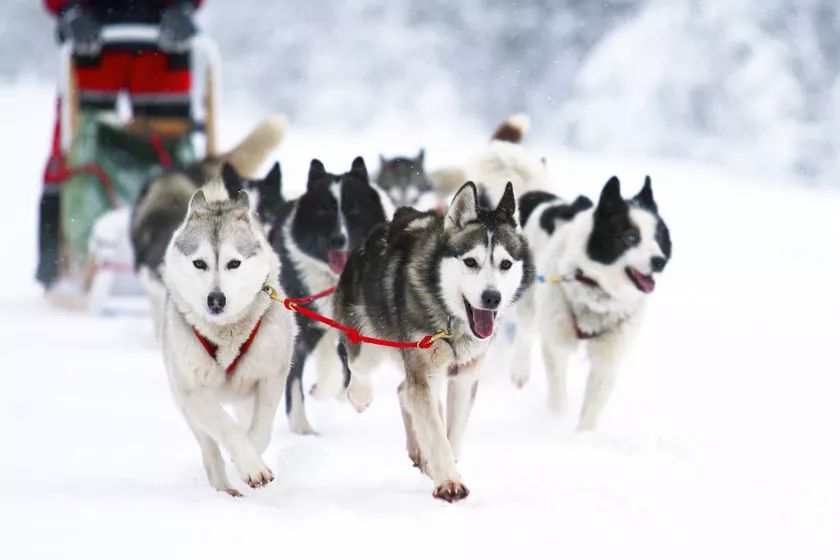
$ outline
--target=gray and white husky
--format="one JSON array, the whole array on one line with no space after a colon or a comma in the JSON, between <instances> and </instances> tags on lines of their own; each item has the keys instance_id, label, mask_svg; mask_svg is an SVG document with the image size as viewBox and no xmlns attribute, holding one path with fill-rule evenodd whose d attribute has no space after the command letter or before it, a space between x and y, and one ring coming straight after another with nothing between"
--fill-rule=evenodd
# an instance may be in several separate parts
<instances>
[{"instance_id":1,"label":"gray and white husky","mask_svg":"<svg viewBox=\"0 0 840 560\"><path fill-rule=\"evenodd\" d=\"M364 244L352 253L340 278L334 301L336 319L366 335L400 341L413 341L447 328L451 337L436 341L430 349L414 348L388 352L404 364L405 378L398 391L403 414L410 460L435 481L434 497L454 502L469 494L454 464L460 451L463 433L475 398L482 361L505 314L533 282L534 274L528 243L516 222L514 191L509 183L496 209L479 208L475 184L467 183L457 192L445 216L402 207L391 222L376 226ZM346 395L358 412L366 409L373 397L368 375L383 356L381 348L365 344L354 345L343 336L338 350L350 381ZM439 401L443 388L447 388L445 419Z\"/></svg>"},{"instance_id":2,"label":"gray and white husky","mask_svg":"<svg viewBox=\"0 0 840 560\"><path fill-rule=\"evenodd\" d=\"M604 186L596 207L583 195L570 203L546 192L533 192L523 195L519 200L520 219L534 253L539 275L536 289L529 292L517 308L518 324L512 375L514 383L521 387L529 378L532 333L537 330L542 338L542 352L548 376L549 406L558 413L564 411L567 399L566 370L569 357L581 343L586 343L590 364L590 371L578 427L584 430L595 428L602 410L611 392L623 352L638 327L646 301L656 284L654 275L662 272L671 256L671 242L668 228L658 212L649 176L640 192L631 199L622 198L618 179L613 177Z\"/></svg>"},{"instance_id":3,"label":"gray and white husky","mask_svg":"<svg viewBox=\"0 0 840 560\"><path fill-rule=\"evenodd\" d=\"M228 481L220 448L225 448L244 482L253 488L264 485L273 480L273 473L260 456L269 444L276 411L283 394L297 328L293 316L280 305L273 304L264 289L267 285L277 289L280 262L265 237L262 226L250 211L248 194L242 190L231 198L220 178L199 189L191 198L186 217L174 234L165 253L163 278L167 291L161 337L166 368L175 399L199 443L208 480L213 488L234 495L241 495ZM239 422L225 411L222 403L233 403Z\"/></svg>"}]
</instances>

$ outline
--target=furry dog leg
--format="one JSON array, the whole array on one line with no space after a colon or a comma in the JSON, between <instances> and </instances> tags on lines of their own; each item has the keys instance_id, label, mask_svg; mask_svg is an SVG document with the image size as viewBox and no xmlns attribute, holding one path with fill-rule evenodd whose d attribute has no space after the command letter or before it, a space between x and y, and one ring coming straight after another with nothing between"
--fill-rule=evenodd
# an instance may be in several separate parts
<instances>
[{"instance_id":1,"label":"furry dog leg","mask_svg":"<svg viewBox=\"0 0 840 560\"><path fill-rule=\"evenodd\" d=\"M224 461L219 447L215 440L206 433L194 426L190 422L190 427L196 438L201 448L203 463L209 484L218 491L226 492L232 496L241 496L240 492L233 488L228 479L226 474Z\"/></svg>"},{"instance_id":2,"label":"furry dog leg","mask_svg":"<svg viewBox=\"0 0 840 560\"><path fill-rule=\"evenodd\" d=\"M397 391L405 430L406 440L406 448L409 458L412 462L413 466L421 470L421 472L427 473L426 467L421 456L410 414L407 398L406 381L400 383Z\"/></svg>"},{"instance_id":3,"label":"furry dog leg","mask_svg":"<svg viewBox=\"0 0 840 560\"><path fill-rule=\"evenodd\" d=\"M584 401L578 426L578 430L591 430L596 428L600 415L613 390L618 367L626 337L618 330L588 342L588 350L591 366L587 382Z\"/></svg>"},{"instance_id":4,"label":"furry dog leg","mask_svg":"<svg viewBox=\"0 0 840 560\"><path fill-rule=\"evenodd\" d=\"M348 380L347 391L347 398L356 411L360 413L365 411L371 403L373 398L373 391L370 379L371 373L377 362L376 357L376 351L367 346L354 345L343 339L338 350L339 356L344 366L344 378Z\"/></svg>"},{"instance_id":5,"label":"furry dog leg","mask_svg":"<svg viewBox=\"0 0 840 560\"><path fill-rule=\"evenodd\" d=\"M477 366L459 370L454 376L450 376L448 384L447 397L447 437L457 462L460 454L463 436L474 402L478 386L478 376L476 371Z\"/></svg>"},{"instance_id":6,"label":"furry dog leg","mask_svg":"<svg viewBox=\"0 0 840 560\"><path fill-rule=\"evenodd\" d=\"M439 411L439 389L446 380L446 370L431 370L426 359L417 355L418 351L407 351L405 355L406 367L406 398L410 418L422 459L425 463L427 473L435 483L434 497L451 502L466 498L469 492L463 483L455 465L455 456L446 434L444 423Z\"/></svg>"},{"instance_id":7,"label":"furry dog leg","mask_svg":"<svg viewBox=\"0 0 840 560\"><path fill-rule=\"evenodd\" d=\"M253 414L248 432L249 437L259 453L263 453L270 442L273 424L279 404L283 394L284 385L282 377L270 377L261 379L257 382Z\"/></svg>"},{"instance_id":8,"label":"furry dog leg","mask_svg":"<svg viewBox=\"0 0 840 560\"><path fill-rule=\"evenodd\" d=\"M218 444L224 446L236 466L243 481L252 487L264 486L273 480L274 476L263 460L242 426L228 415L210 390L202 388L191 391L181 397L182 407L190 423L210 436Z\"/></svg>"},{"instance_id":9,"label":"furry dog leg","mask_svg":"<svg viewBox=\"0 0 840 560\"><path fill-rule=\"evenodd\" d=\"M548 405L552 411L559 414L565 411L568 399L566 378L568 362L573 348L558 342L552 342L548 341L542 342L542 352L546 370L548 385Z\"/></svg>"},{"instance_id":10,"label":"furry dog leg","mask_svg":"<svg viewBox=\"0 0 840 560\"><path fill-rule=\"evenodd\" d=\"M286 411L291 431L301 435L313 435L317 434L310 424L305 413L304 400L304 394L302 384L303 371L307 357L318 344L325 332L317 328L310 327L301 331L296 341L291 367L286 382Z\"/></svg>"},{"instance_id":11,"label":"furry dog leg","mask_svg":"<svg viewBox=\"0 0 840 560\"><path fill-rule=\"evenodd\" d=\"M340 360L336 359L337 336L332 332L327 332L315 348L314 353L318 377L309 394L314 398L321 400L336 398L342 395L345 387Z\"/></svg>"}]
</instances>

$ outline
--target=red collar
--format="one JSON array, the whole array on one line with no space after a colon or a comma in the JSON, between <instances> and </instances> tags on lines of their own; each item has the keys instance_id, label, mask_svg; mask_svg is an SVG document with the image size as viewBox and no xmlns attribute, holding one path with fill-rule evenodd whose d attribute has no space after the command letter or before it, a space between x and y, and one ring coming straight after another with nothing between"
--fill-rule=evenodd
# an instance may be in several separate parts
<instances>
[{"instance_id":1,"label":"red collar","mask_svg":"<svg viewBox=\"0 0 840 560\"><path fill-rule=\"evenodd\" d=\"M576 280L588 286L593 287L599 287L598 282L594 279L590 277L585 275L581 269L577 269L575 273L575 280Z\"/></svg>"},{"instance_id":2,"label":"red collar","mask_svg":"<svg viewBox=\"0 0 840 560\"><path fill-rule=\"evenodd\" d=\"M248 350L256 336L262 321L261 317L257 322L247 339L241 345L235 358L225 370L228 375L232 374L242 357ZM195 335L206 351L215 361L218 345L214 343L205 337L193 326L192 329Z\"/></svg>"}]
</instances>

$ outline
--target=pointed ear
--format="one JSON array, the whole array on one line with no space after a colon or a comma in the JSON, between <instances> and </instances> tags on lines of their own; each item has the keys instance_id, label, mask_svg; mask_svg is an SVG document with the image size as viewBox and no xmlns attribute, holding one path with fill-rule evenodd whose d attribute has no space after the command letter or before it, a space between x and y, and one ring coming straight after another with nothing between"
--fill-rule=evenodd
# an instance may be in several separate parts
<instances>
[{"instance_id":1,"label":"pointed ear","mask_svg":"<svg viewBox=\"0 0 840 560\"><path fill-rule=\"evenodd\" d=\"M642 207L655 213L658 211L656 203L654 199L650 177L646 175L644 184L639 193L632 199Z\"/></svg>"},{"instance_id":2,"label":"pointed ear","mask_svg":"<svg viewBox=\"0 0 840 560\"><path fill-rule=\"evenodd\" d=\"M512 182L507 182L504 193L497 207L497 212L501 212L512 218L515 216L516 208L516 201L513 189Z\"/></svg>"},{"instance_id":3,"label":"pointed ear","mask_svg":"<svg viewBox=\"0 0 840 560\"><path fill-rule=\"evenodd\" d=\"M307 190L311 189L316 181L326 174L325 168L322 162L317 159L313 159L310 164L308 175L307 186Z\"/></svg>"},{"instance_id":4,"label":"pointed ear","mask_svg":"<svg viewBox=\"0 0 840 560\"><path fill-rule=\"evenodd\" d=\"M257 215L264 221L270 220L274 215L278 207L282 202L282 196L281 191L282 181L281 170L279 162L275 162L271 169L264 179L259 182L259 197L257 211Z\"/></svg>"},{"instance_id":5,"label":"pointed ear","mask_svg":"<svg viewBox=\"0 0 840 560\"><path fill-rule=\"evenodd\" d=\"M248 192L243 189L237 192L232 198L235 210L242 212L242 215L238 216L240 220L247 218L250 212L250 202Z\"/></svg>"},{"instance_id":6,"label":"pointed ear","mask_svg":"<svg viewBox=\"0 0 840 560\"><path fill-rule=\"evenodd\" d=\"M222 169L221 176L224 186L228 193L229 198L233 199L237 192L241 191L243 187L242 181L240 176L234 167L230 163L225 162Z\"/></svg>"},{"instance_id":7,"label":"pointed ear","mask_svg":"<svg viewBox=\"0 0 840 560\"><path fill-rule=\"evenodd\" d=\"M620 190L620 181L613 175L605 185L602 190L596 210L599 215L611 214L624 208L626 204L621 195Z\"/></svg>"},{"instance_id":8,"label":"pointed ear","mask_svg":"<svg viewBox=\"0 0 840 560\"><path fill-rule=\"evenodd\" d=\"M475 184L472 182L467 182L458 191L452 201L447 211L444 222L444 229L448 231L463 228L466 223L477 218L478 212L478 196Z\"/></svg>"},{"instance_id":9,"label":"pointed ear","mask_svg":"<svg viewBox=\"0 0 840 560\"><path fill-rule=\"evenodd\" d=\"M206 209L207 205L205 195L202 189L198 189L192 196L189 203L188 208L188 216L196 212Z\"/></svg>"},{"instance_id":10,"label":"pointed ear","mask_svg":"<svg viewBox=\"0 0 840 560\"><path fill-rule=\"evenodd\" d=\"M425 152L424 148L421 148L416 158L417 163L421 165L421 166L424 164Z\"/></svg>"},{"instance_id":11,"label":"pointed ear","mask_svg":"<svg viewBox=\"0 0 840 560\"><path fill-rule=\"evenodd\" d=\"M282 182L282 176L279 162L275 162L263 180L267 187L277 192L281 192Z\"/></svg>"},{"instance_id":12,"label":"pointed ear","mask_svg":"<svg viewBox=\"0 0 840 560\"><path fill-rule=\"evenodd\" d=\"M351 172L356 173L363 177L366 181L368 178L368 174L364 159L360 155L353 160L351 167Z\"/></svg>"}]
</instances>

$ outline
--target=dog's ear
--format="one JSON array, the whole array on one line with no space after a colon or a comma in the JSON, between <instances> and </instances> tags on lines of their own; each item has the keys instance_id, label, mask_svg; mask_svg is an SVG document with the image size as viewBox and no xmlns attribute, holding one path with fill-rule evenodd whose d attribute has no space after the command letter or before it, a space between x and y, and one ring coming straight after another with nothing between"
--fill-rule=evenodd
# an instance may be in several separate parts
<instances>
[{"instance_id":1,"label":"dog's ear","mask_svg":"<svg viewBox=\"0 0 840 560\"><path fill-rule=\"evenodd\" d=\"M357 156L353 161L351 165L351 172L360 175L366 182L368 179L368 174L365 162L361 156Z\"/></svg>"},{"instance_id":2,"label":"dog's ear","mask_svg":"<svg viewBox=\"0 0 840 560\"><path fill-rule=\"evenodd\" d=\"M444 225L445 230L454 230L463 228L469 222L476 219L478 215L478 196L476 187L473 182L467 182L458 191L452 201L446 213Z\"/></svg>"},{"instance_id":3,"label":"dog's ear","mask_svg":"<svg viewBox=\"0 0 840 560\"><path fill-rule=\"evenodd\" d=\"M259 185L259 199L257 213L262 220L266 221L273 216L279 206L282 202L282 176L279 162L275 162L271 169Z\"/></svg>"},{"instance_id":4,"label":"dog's ear","mask_svg":"<svg viewBox=\"0 0 840 560\"><path fill-rule=\"evenodd\" d=\"M626 203L621 195L620 188L620 183L617 177L613 176L608 181L603 188L596 209L596 215L601 216L610 215L626 208Z\"/></svg>"},{"instance_id":5,"label":"dog's ear","mask_svg":"<svg viewBox=\"0 0 840 560\"><path fill-rule=\"evenodd\" d=\"M658 211L657 205L654 199L650 177L646 175L644 184L640 192L632 200L637 203L642 207L655 213Z\"/></svg>"},{"instance_id":6,"label":"dog's ear","mask_svg":"<svg viewBox=\"0 0 840 560\"><path fill-rule=\"evenodd\" d=\"M326 174L325 168L322 162L317 159L313 159L310 164L308 175L307 184L307 190L311 190L316 182Z\"/></svg>"},{"instance_id":7,"label":"dog's ear","mask_svg":"<svg viewBox=\"0 0 840 560\"><path fill-rule=\"evenodd\" d=\"M248 193L246 190L242 189L236 193L232 199L234 206L234 211L237 212L236 217L238 219L247 219L250 213L250 201Z\"/></svg>"},{"instance_id":8,"label":"dog's ear","mask_svg":"<svg viewBox=\"0 0 840 560\"><path fill-rule=\"evenodd\" d=\"M421 147L415 161L422 167L424 164L425 155L425 151L423 147L422 149Z\"/></svg>"},{"instance_id":9,"label":"dog's ear","mask_svg":"<svg viewBox=\"0 0 840 560\"><path fill-rule=\"evenodd\" d=\"M513 189L512 182L507 182L504 193L497 207L497 212L501 212L513 219L516 211L516 201Z\"/></svg>"},{"instance_id":10,"label":"dog's ear","mask_svg":"<svg viewBox=\"0 0 840 560\"><path fill-rule=\"evenodd\" d=\"M192 196L189 203L188 208L188 216L200 211L207 209L207 203L205 195L202 189L198 189Z\"/></svg>"},{"instance_id":11,"label":"dog's ear","mask_svg":"<svg viewBox=\"0 0 840 560\"><path fill-rule=\"evenodd\" d=\"M233 199L237 192L241 191L243 188L243 183L239 174L233 166L229 163L225 162L222 169L221 176L223 184L228 194L229 198Z\"/></svg>"}]
</instances>

